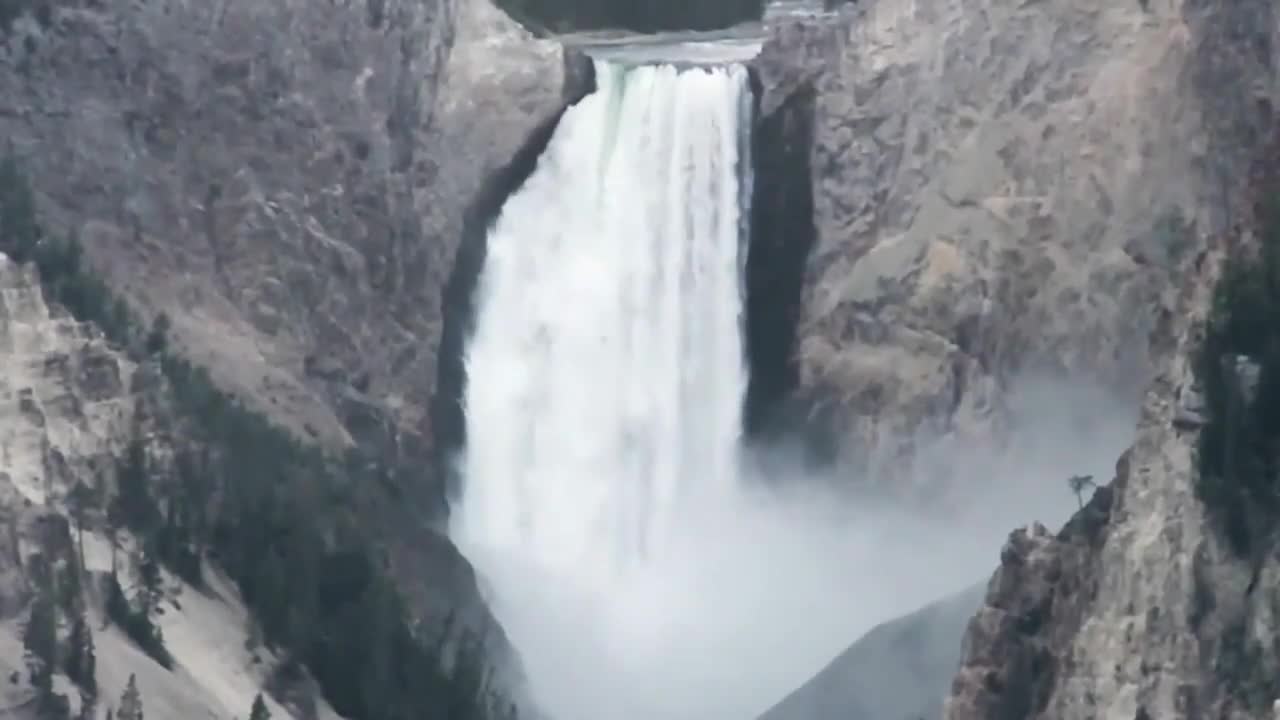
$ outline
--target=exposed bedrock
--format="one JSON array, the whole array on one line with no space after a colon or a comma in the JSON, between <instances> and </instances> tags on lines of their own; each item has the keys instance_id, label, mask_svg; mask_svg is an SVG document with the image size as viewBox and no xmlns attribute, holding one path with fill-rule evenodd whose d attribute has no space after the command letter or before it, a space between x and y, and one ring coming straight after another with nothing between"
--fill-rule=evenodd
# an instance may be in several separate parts
<instances>
[{"instance_id":1,"label":"exposed bedrock","mask_svg":"<svg viewBox=\"0 0 1280 720\"><path fill-rule=\"evenodd\" d=\"M877 0L841 6L833 16L783 21L774 27L756 66L764 118L803 92L813 93L813 131L808 155L815 234L804 265L792 358L798 406L830 436L841 460L858 462L904 453L923 435L985 436L1001 430L1005 390L1017 376L1032 372L1103 386L1134 405L1162 359L1153 356L1147 337L1183 262L1205 246L1205 238L1232 223L1227 187L1244 172L1241 157L1269 109L1274 90L1260 72L1276 50L1241 26L1212 41L1202 27L1218 11L1189 2L1045 2L1017 5L991 0ZM1225 57L1246 47L1253 58L1247 73L1229 78ZM804 248L809 239L794 234L774 239Z\"/></svg>"}]
</instances>

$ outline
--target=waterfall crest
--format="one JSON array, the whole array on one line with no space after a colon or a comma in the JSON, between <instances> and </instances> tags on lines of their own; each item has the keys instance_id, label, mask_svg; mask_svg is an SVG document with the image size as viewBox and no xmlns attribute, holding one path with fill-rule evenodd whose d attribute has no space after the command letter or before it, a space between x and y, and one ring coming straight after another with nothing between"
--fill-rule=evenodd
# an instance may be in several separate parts
<instances>
[{"instance_id":1,"label":"waterfall crest","mask_svg":"<svg viewBox=\"0 0 1280 720\"><path fill-rule=\"evenodd\" d=\"M732 491L746 379L742 335L745 178L749 177L746 136L750 109L746 70L740 66L680 69L669 65L630 67L600 62L597 68L598 90L567 111L532 177L507 202L488 236L488 255L477 292L477 322L467 350L465 493L456 511L454 533L465 543L496 552L519 553L538 566L607 584L662 554L680 503L690 495Z\"/></svg>"}]
</instances>

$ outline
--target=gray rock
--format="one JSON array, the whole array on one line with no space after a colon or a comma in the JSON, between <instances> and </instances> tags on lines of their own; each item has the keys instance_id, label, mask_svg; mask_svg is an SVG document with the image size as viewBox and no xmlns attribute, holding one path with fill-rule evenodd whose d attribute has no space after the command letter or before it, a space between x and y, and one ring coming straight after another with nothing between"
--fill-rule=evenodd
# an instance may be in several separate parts
<instances>
[{"instance_id":1,"label":"gray rock","mask_svg":"<svg viewBox=\"0 0 1280 720\"><path fill-rule=\"evenodd\" d=\"M170 345L210 372L216 383L300 436L340 452L355 445L406 479L393 502L380 484L367 491L383 516L374 530L419 617L433 621L456 609L465 624L501 635L480 602L471 567L440 534L443 481L433 473L434 434L429 413L441 330L443 289L454 263L465 211L489 174L506 162L531 132L562 109L568 82L581 82L580 70L555 42L535 39L485 0L389 0L350 2L219 0L102 0L88 3L54 3L49 23L21 20L0 39L0 137L28 168L45 223L58 232L77 232L92 267L149 320L164 311L171 318ZM71 361L48 369L85 386L85 401L104 400L128 387L146 395L140 411L157 451L187 442L162 399L165 381L151 367L135 373L97 354L65 350ZM41 412L62 405L48 397Z\"/></svg>"},{"instance_id":2,"label":"gray rock","mask_svg":"<svg viewBox=\"0 0 1280 720\"><path fill-rule=\"evenodd\" d=\"M50 25L22 24L0 40L0 132L31 169L46 219L57 229L78 231L95 269L149 313L168 312L175 344L222 384L297 432L339 448L352 442L338 407L353 383L397 434L417 439L393 445L429 449L432 435L428 412L441 324L441 295L459 239L462 214L486 175L507 160L531 130L562 107L566 60L558 44L534 39L485 0L396 0L332 3L162 0L148 3L106 1L55 5ZM322 372L306 372L312 357L323 357Z\"/></svg>"},{"instance_id":3,"label":"gray rock","mask_svg":"<svg viewBox=\"0 0 1280 720\"><path fill-rule=\"evenodd\" d=\"M1135 443L1118 462L1114 479L1056 536L1040 526L1011 536L982 607L970 623L945 713L947 720L1035 719L1058 720L1221 717L1237 720L1262 716L1280 691L1274 680L1280 660L1273 641L1274 613L1280 602L1280 565L1273 556L1249 558L1235 554L1197 495L1196 436L1174 422L1182 409L1177 389L1191 384L1195 358L1224 248L1218 246L1191 277L1171 316L1175 319L1153 343L1168 358L1147 394Z\"/></svg>"},{"instance_id":4,"label":"gray rock","mask_svg":"<svg viewBox=\"0 0 1280 720\"><path fill-rule=\"evenodd\" d=\"M1031 369L1087 377L1138 404L1136 395L1162 361L1148 340L1167 297L1211 236L1236 222L1241 209L1228 188L1248 175L1247 157L1268 123L1277 99L1271 17L1258 1L1228 10L1180 0L1147 3L1055 0L1011 5L993 0L874 0L841 6L834 16L791 20L774 26L758 65L766 111L800 84L816 88L816 130L810 157L818 238L808 258L795 354L801 394L827 417L848 461L881 449L892 455L907 451L920 430L982 437L1001 430L1003 392L1014 376Z\"/></svg>"}]
</instances>

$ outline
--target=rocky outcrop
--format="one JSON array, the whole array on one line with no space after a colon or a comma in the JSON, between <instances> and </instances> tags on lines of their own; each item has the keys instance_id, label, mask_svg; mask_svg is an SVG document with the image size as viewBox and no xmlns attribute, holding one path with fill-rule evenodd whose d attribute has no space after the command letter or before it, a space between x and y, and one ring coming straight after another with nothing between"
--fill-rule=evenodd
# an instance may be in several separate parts
<instances>
[{"instance_id":1,"label":"rocky outcrop","mask_svg":"<svg viewBox=\"0 0 1280 720\"><path fill-rule=\"evenodd\" d=\"M949 720L1016 718L1093 719L1172 718L1263 718L1280 687L1274 680L1279 663L1271 620L1278 600L1274 557L1258 566L1235 553L1197 495L1195 452L1198 425L1187 423L1187 399L1195 400L1193 366L1223 252L1217 245L1186 271L1190 287L1158 326L1152 345L1169 359L1147 394L1136 442L1117 464L1115 478L1056 536L1039 525L1013 534L1002 555L984 604L969 626L946 714Z\"/></svg>"},{"instance_id":2,"label":"rocky outcrop","mask_svg":"<svg viewBox=\"0 0 1280 720\"><path fill-rule=\"evenodd\" d=\"M833 17L777 23L757 63L766 114L803 86L815 92L815 129L809 160L817 236L804 264L804 292L794 346L798 399L839 438L845 460L865 460L877 450L904 451L923 433L981 435L1001 428L1003 389L1012 377L1034 369L1089 380L1134 400L1159 363L1146 342L1163 294L1204 235L1232 224L1227 188L1244 173L1244 149L1267 120L1277 96L1267 74L1276 50L1266 31L1275 21L1261 10L1223 9L1174 0L1010 3L993 0L878 0L841 6Z\"/></svg>"},{"instance_id":3,"label":"rocky outcrop","mask_svg":"<svg viewBox=\"0 0 1280 720\"><path fill-rule=\"evenodd\" d=\"M357 441L384 457L425 468L433 437L428 410L442 325L442 289L453 265L465 210L488 174L506 162L530 132L562 107L567 61L558 44L534 39L486 0L374 0L338 3L162 0L145 4L110 0L92 3L54 3L48 16L20 18L0 41L0 133L30 169L48 225L81 235L93 263L119 291L152 313L168 312L177 344L221 384L296 431L337 448Z\"/></svg>"},{"instance_id":4,"label":"rocky outcrop","mask_svg":"<svg viewBox=\"0 0 1280 720\"><path fill-rule=\"evenodd\" d=\"M24 604L28 581L23 572L23 554L41 533L36 529L42 519L65 510L67 495L78 482L96 488L132 436L136 398L129 384L137 366L120 353L110 348L94 328L80 323L58 309L51 309L45 302L34 267L18 266L0 253L0 421L0 544L0 619L6 618Z\"/></svg>"},{"instance_id":5,"label":"rocky outcrop","mask_svg":"<svg viewBox=\"0 0 1280 720\"><path fill-rule=\"evenodd\" d=\"M420 620L451 618L506 647L479 595L474 570L438 530L446 510L442 476L433 471L437 439L430 410L445 319L446 285L456 263L468 208L535 130L550 123L589 79L585 59L526 32L486 0L361 0L357 2L105 1L42 3L49 10L20 15L0 33L0 135L31 176L44 226L79 236L91 267L148 319L168 314L171 345L248 405L299 436L373 468L360 500L371 535ZM143 418L176 445L188 440L181 425L164 425L163 379L153 371L131 375L87 350L71 359L51 358L45 371L85 384L82 399L43 400L16 387L16 410L29 425L48 415L45 405L119 396L133 382L154 385Z\"/></svg>"},{"instance_id":6,"label":"rocky outcrop","mask_svg":"<svg viewBox=\"0 0 1280 720\"><path fill-rule=\"evenodd\" d=\"M105 704L114 703L131 675L136 675L148 712L160 717L201 717L227 719L245 716L275 659L267 649L249 650L250 623L235 589L213 571L199 591L173 576L166 576L164 597L156 614L175 662L172 671L159 666L113 625L102 626L97 582L118 563L129 594L134 593L130 556L136 545L127 532L116 535L122 547L113 555L101 506L86 508L83 527L73 531L71 492L77 485L106 491L114 480L114 463L137 432L161 455L166 449L162 428L173 428L174 417L163 415L164 388L152 380L153 369L137 364L106 342L97 328L79 322L46 301L34 267L16 265L0 253L0 649L0 676L23 678L0 686L0 715L34 718L35 691L27 680L22 638L27 609L36 585L37 557L73 556L83 547L92 620L89 624L97 655L97 682ZM64 674L55 678L56 689L78 706L79 696ZM338 718L313 692L310 701L317 718ZM301 717L269 700L273 717Z\"/></svg>"},{"instance_id":7,"label":"rocky outcrop","mask_svg":"<svg viewBox=\"0 0 1280 720\"><path fill-rule=\"evenodd\" d=\"M879 0L841 7L836 18L778 24L757 65L765 113L810 87L817 98L810 168L817 238L804 260L803 297L792 354L796 381L791 393L849 460L906 452L922 434L984 435L1002 430L1006 385L1019 373L1037 369L1097 382L1121 396L1146 388L1136 442L1117 465L1115 478L1057 535L1038 525L1014 534L964 639L961 666L944 713L950 720L1225 718L1263 717L1280 690L1274 632L1276 561L1252 562L1233 555L1196 496L1193 451L1205 410L1190 367L1226 241L1247 221L1244 187L1280 99L1280 14L1264 0L1225 4L1175 0L1029 3Z\"/></svg>"},{"instance_id":8,"label":"rocky outcrop","mask_svg":"<svg viewBox=\"0 0 1280 720\"><path fill-rule=\"evenodd\" d=\"M1193 364L1202 340L1213 288L1229 246L1209 242L1207 251L1179 274L1186 280L1182 296L1163 301L1151 345L1158 372L1146 395L1136 441L1118 464L1114 480L1056 536L1039 527L1013 534L989 587L985 604L970 624L945 717L954 720L1009 718L1099 719L1269 717L1280 688L1275 679L1280 663L1273 632L1278 568L1273 553L1242 558L1228 536L1243 531L1215 521L1198 495L1197 440L1206 415ZM1222 178L1223 208L1242 227L1247 224L1244 182L1252 177L1248 160L1258 158L1273 173L1275 154L1263 148L1280 80L1275 71L1280 38L1280 17L1269 2L1223 4L1177 3L1184 26L1184 92L1200 97L1206 120L1200 171ZM1252 368L1233 357L1229 367L1244 381ZM1234 228L1221 236L1253 244L1247 231Z\"/></svg>"},{"instance_id":9,"label":"rocky outcrop","mask_svg":"<svg viewBox=\"0 0 1280 720\"><path fill-rule=\"evenodd\" d=\"M584 84L583 59L528 34L486 0L377 0L337 3L161 0L147 3L109 0L91 3L52 3L51 12L21 15L0 38L0 133L31 175L45 226L79 235L94 269L146 316L169 315L171 344L247 404L303 437L339 452L354 446L386 471L367 505L380 513L375 530L416 609L428 619L459 611L470 626L492 624L478 598L474 573L455 548L433 531L445 512L443 482L432 461L436 440L430 410L444 319L445 289L463 233L464 215L491 175L506 164L534 130L557 116L570 90ZM88 360L75 370L111 393L112 373Z\"/></svg>"}]
</instances>

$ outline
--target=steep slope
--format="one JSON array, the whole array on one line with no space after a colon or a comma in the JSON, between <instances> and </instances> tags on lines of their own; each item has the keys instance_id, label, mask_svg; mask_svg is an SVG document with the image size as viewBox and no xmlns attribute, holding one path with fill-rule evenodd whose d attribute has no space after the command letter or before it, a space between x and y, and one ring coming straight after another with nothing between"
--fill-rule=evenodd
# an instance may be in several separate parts
<instances>
[{"instance_id":1,"label":"steep slope","mask_svg":"<svg viewBox=\"0 0 1280 720\"><path fill-rule=\"evenodd\" d=\"M1231 560L1220 539L1214 537L1194 489L1194 429L1179 422L1194 401L1192 362L1222 253L1213 252L1189 274L1192 282L1160 335L1172 356L1148 393L1136 442L1117 464L1114 481L1098 490L1089 504L1056 536L1039 524L1014 533L1002 553L1001 564L990 583L985 604L971 622L964 641L963 659L945 715L949 718L1177 718L1236 717L1213 710L1217 683L1211 681L1215 657L1201 655L1197 639L1198 616L1204 613L1199 583L1212 582L1214 596L1241 597L1249 574ZM1200 628L1211 635L1223 627Z\"/></svg>"},{"instance_id":2,"label":"steep slope","mask_svg":"<svg viewBox=\"0 0 1280 720\"><path fill-rule=\"evenodd\" d=\"M508 159L531 131L562 106L566 61L558 44L533 39L485 0L374 0L337 3L279 2L50 2L48 15L20 17L0 40L0 133L31 170L48 221L56 230L78 230L94 265L137 304L172 317L172 335L196 363L209 367L217 381L301 434L337 447L359 440L390 458L425 467L432 436L428 412L441 324L442 289L452 266L465 210L486 175Z\"/></svg>"},{"instance_id":3,"label":"steep slope","mask_svg":"<svg viewBox=\"0 0 1280 720\"><path fill-rule=\"evenodd\" d=\"M981 603L986 588L977 586L931 604L902 617L879 625L860 638L819 673L764 714L758 720L824 720L841 716L861 720L908 720L937 717L959 661L959 639L968 620Z\"/></svg>"},{"instance_id":4,"label":"steep slope","mask_svg":"<svg viewBox=\"0 0 1280 720\"><path fill-rule=\"evenodd\" d=\"M1117 480L1056 538L1040 525L1011 539L982 609L969 629L947 716L961 719L1214 717L1236 685L1220 679L1250 664L1274 676L1267 648L1268 593L1240 602L1252 573L1222 550L1193 491L1191 434L1172 426L1194 416L1189 360L1222 247L1248 219L1245 184L1275 117L1280 20L1269 2L973 2L875 0L841 8L835 19L798 20L776 26L757 67L766 118L811 93L814 106L808 169L814 207L815 241L790 245L800 256L794 346L774 413L805 419L827 457L860 462L909 453L918 440L941 432L969 438L1003 434L1009 381L1029 371L1101 386L1144 407L1137 443L1118 468ZM1194 629L1187 614L1203 615L1212 597L1221 610ZM963 493L936 473L916 474L934 487Z\"/></svg>"},{"instance_id":5,"label":"steep slope","mask_svg":"<svg viewBox=\"0 0 1280 720\"><path fill-rule=\"evenodd\" d=\"M1276 52L1265 31L1275 22L1259 2L1224 8L1202 2L1067 0L1014 4L992 0L877 0L841 6L836 17L779 22L757 65L767 114L801 91L814 92L814 131L808 160L817 238L801 264L803 294L795 318L792 405L787 407L833 438L827 450L847 461L866 462L885 449L892 457L935 432L979 437L1001 428L1004 387L1020 373L1036 371L1102 386L1133 403L1160 361L1146 346L1162 297L1205 232L1219 232L1234 222L1226 198L1276 98L1267 73Z\"/></svg>"},{"instance_id":6,"label":"steep slope","mask_svg":"<svg viewBox=\"0 0 1280 720\"><path fill-rule=\"evenodd\" d=\"M1273 272L1280 222L1273 209L1280 190L1277 144L1259 154L1252 197L1258 201L1258 222L1198 266L1186 298L1162 336L1177 352L1148 395L1138 441L1119 463L1113 484L1099 491L1091 504L1056 537L1041 527L1013 534L990 586L986 604L968 628L961 672L956 676L948 716L953 719L1014 717L1073 718L1271 718L1280 697L1273 616L1277 605L1274 472L1249 467L1254 457L1268 457L1274 444L1253 445L1255 437L1267 438L1275 397L1270 392L1274 355L1221 345L1235 323L1249 322L1253 307L1243 303L1252 282ZM1219 432L1239 446L1223 454L1209 441ZM1236 337L1269 342L1272 324ZM1271 290L1252 297L1267 298L1264 309L1275 311ZM1224 397L1240 397L1239 410L1222 404ZM1224 254L1232 264L1222 269Z\"/></svg>"},{"instance_id":7,"label":"steep slope","mask_svg":"<svg viewBox=\"0 0 1280 720\"><path fill-rule=\"evenodd\" d=\"M1188 274L1188 287L1156 337L1170 349L1170 360L1148 393L1137 441L1119 462L1114 480L1057 536L1038 526L1014 533L1006 547L982 608L970 624L947 718L1270 718L1280 697L1274 621L1278 598L1273 471L1248 469L1252 457L1267 457L1274 445L1257 448L1242 443L1269 432L1266 418L1274 412L1274 396L1268 394L1275 367L1270 349L1255 357L1217 343L1232 324L1252 320L1241 312L1251 282L1273 271L1280 221L1273 211L1280 189L1277 144L1258 152L1250 198L1258 200L1258 221L1214 247ZM1211 437L1221 431L1241 446L1216 468ZM1234 388L1243 410L1222 410L1223 387ZM1272 325L1266 322L1261 333L1248 332L1243 338L1269 340ZM1280 26L1263 24L1251 28L1280 36ZM1268 298L1267 312L1275 311L1270 289L1257 297ZM1224 379L1211 379L1216 366Z\"/></svg>"},{"instance_id":8,"label":"steep slope","mask_svg":"<svg viewBox=\"0 0 1280 720\"><path fill-rule=\"evenodd\" d=\"M20 267L0 253L0 449L0 517L4 527L0 565L0 640L4 678L21 669L22 681L3 685L0 707L17 717L34 717L36 693L27 682L21 637L37 576L35 558L46 552L52 527L70 528L71 492L77 483L97 488L131 438L140 407L153 403L147 395L156 388L145 380L149 372L106 343L99 331L48 305L32 266ZM208 589L197 590L174 576L167 576L161 623L175 661L173 670L164 669L112 625L101 623L95 606L88 627L96 647L101 716L115 703L131 675L136 675L148 714L158 717L236 718L246 716L255 694L262 690L274 659L267 650L249 651L250 623L236 592L215 575ZM111 571L113 564L104 516L90 512L83 537L90 598L97 598L97 580ZM117 560L123 577L131 577L130 538L125 537ZM316 718L337 717L323 701L314 697ZM295 715L270 700L274 717L291 718ZM58 688L71 688L65 676L58 675Z\"/></svg>"},{"instance_id":9,"label":"steep slope","mask_svg":"<svg viewBox=\"0 0 1280 720\"><path fill-rule=\"evenodd\" d=\"M415 612L431 626L454 614L467 626L497 636L469 565L437 530L446 510L443 477L436 471L432 405L445 298L466 215L484 184L589 79L580 61L552 42L535 40L486 0L369 0L365 2L201 2L38 2L6 24L0 37L0 135L32 177L42 221L54 234L78 235L89 265L148 322L165 314L170 345L251 408L336 456L344 452L365 479L352 503Z\"/></svg>"}]
</instances>

